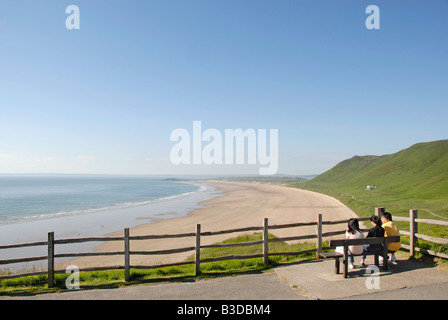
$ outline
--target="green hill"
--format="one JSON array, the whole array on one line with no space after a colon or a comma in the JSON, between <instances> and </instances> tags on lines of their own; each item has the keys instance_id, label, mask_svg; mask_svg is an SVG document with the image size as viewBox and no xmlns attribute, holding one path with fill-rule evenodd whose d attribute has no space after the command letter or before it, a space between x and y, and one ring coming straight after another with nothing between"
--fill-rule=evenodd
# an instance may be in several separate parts
<instances>
[{"instance_id":1,"label":"green hill","mask_svg":"<svg viewBox=\"0 0 448 320\"><path fill-rule=\"evenodd\" d=\"M328 171L306 182L296 185L300 188L326 193L339 199L348 205L361 216L372 215L375 207L384 207L392 213L407 216L410 209L419 209L419 217L425 216L432 219L437 218L429 212L448 218L448 140L440 140L431 142L419 143L393 154L380 156L355 156L340 163ZM366 186L375 186L374 190L366 190Z\"/></svg>"}]
</instances>

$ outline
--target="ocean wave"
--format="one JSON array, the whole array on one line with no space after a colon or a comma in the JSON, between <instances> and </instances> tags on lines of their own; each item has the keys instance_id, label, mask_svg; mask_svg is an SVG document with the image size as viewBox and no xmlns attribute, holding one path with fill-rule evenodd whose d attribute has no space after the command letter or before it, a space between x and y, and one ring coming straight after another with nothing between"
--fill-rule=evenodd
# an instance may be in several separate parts
<instances>
[{"instance_id":1,"label":"ocean wave","mask_svg":"<svg viewBox=\"0 0 448 320\"><path fill-rule=\"evenodd\" d=\"M85 214L89 214L99 212L137 207L142 206L169 201L205 192L209 189L207 185L189 182L176 182L179 183L186 183L197 186L199 188L196 190L187 192L158 198L149 200L119 203L109 206L76 210L65 211L61 211L54 213L46 213L22 216L13 217L9 216L0 217L0 225L7 224L19 223L38 220L51 219L62 217L78 215Z\"/></svg>"}]
</instances>

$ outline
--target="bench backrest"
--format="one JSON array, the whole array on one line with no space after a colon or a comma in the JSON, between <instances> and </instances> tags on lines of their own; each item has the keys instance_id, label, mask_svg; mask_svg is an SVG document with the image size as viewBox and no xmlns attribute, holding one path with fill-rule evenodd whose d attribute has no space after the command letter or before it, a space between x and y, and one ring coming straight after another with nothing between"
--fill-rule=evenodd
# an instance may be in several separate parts
<instances>
[{"instance_id":1,"label":"bench backrest","mask_svg":"<svg viewBox=\"0 0 448 320\"><path fill-rule=\"evenodd\" d=\"M400 242L400 236L391 236L387 237L374 237L358 239L348 239L334 240L330 240L330 247L333 248L340 246L346 246L374 244L384 244L384 245L395 242Z\"/></svg>"}]
</instances>

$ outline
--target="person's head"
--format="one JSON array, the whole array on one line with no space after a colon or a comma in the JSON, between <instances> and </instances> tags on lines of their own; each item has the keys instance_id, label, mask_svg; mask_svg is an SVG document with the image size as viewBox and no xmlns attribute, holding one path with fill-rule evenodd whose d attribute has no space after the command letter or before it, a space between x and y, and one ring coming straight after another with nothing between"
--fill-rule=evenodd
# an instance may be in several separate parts
<instances>
[{"instance_id":1,"label":"person's head","mask_svg":"<svg viewBox=\"0 0 448 320\"><path fill-rule=\"evenodd\" d=\"M374 215L375 216L371 216L370 220L371 222L374 226L378 226L381 227L381 220L378 216Z\"/></svg>"},{"instance_id":2,"label":"person's head","mask_svg":"<svg viewBox=\"0 0 448 320\"><path fill-rule=\"evenodd\" d=\"M348 222L348 232L352 232L350 233L355 234L357 231L360 232L359 225L359 223L357 219L355 218L350 218Z\"/></svg>"},{"instance_id":3,"label":"person's head","mask_svg":"<svg viewBox=\"0 0 448 320\"><path fill-rule=\"evenodd\" d=\"M388 212L384 212L382 215L381 219L382 223L385 223L389 221L392 221L392 215Z\"/></svg>"}]
</instances>

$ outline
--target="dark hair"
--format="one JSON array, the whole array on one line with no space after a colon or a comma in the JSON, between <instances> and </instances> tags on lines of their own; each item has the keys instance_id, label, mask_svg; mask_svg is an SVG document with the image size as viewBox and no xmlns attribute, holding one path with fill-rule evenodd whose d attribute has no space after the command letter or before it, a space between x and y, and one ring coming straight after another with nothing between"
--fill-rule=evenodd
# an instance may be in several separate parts
<instances>
[{"instance_id":1,"label":"dark hair","mask_svg":"<svg viewBox=\"0 0 448 320\"><path fill-rule=\"evenodd\" d=\"M371 216L370 221L374 222L377 226L381 227L382 223L381 220L378 216L374 215L375 216Z\"/></svg>"},{"instance_id":2,"label":"dark hair","mask_svg":"<svg viewBox=\"0 0 448 320\"><path fill-rule=\"evenodd\" d=\"M350 232L355 235L356 231L361 232L360 228L359 227L359 223L357 219L355 218L350 218L348 222L348 232Z\"/></svg>"},{"instance_id":3,"label":"dark hair","mask_svg":"<svg viewBox=\"0 0 448 320\"><path fill-rule=\"evenodd\" d=\"M384 212L383 215L386 219L392 221L392 215L388 212Z\"/></svg>"}]
</instances>

